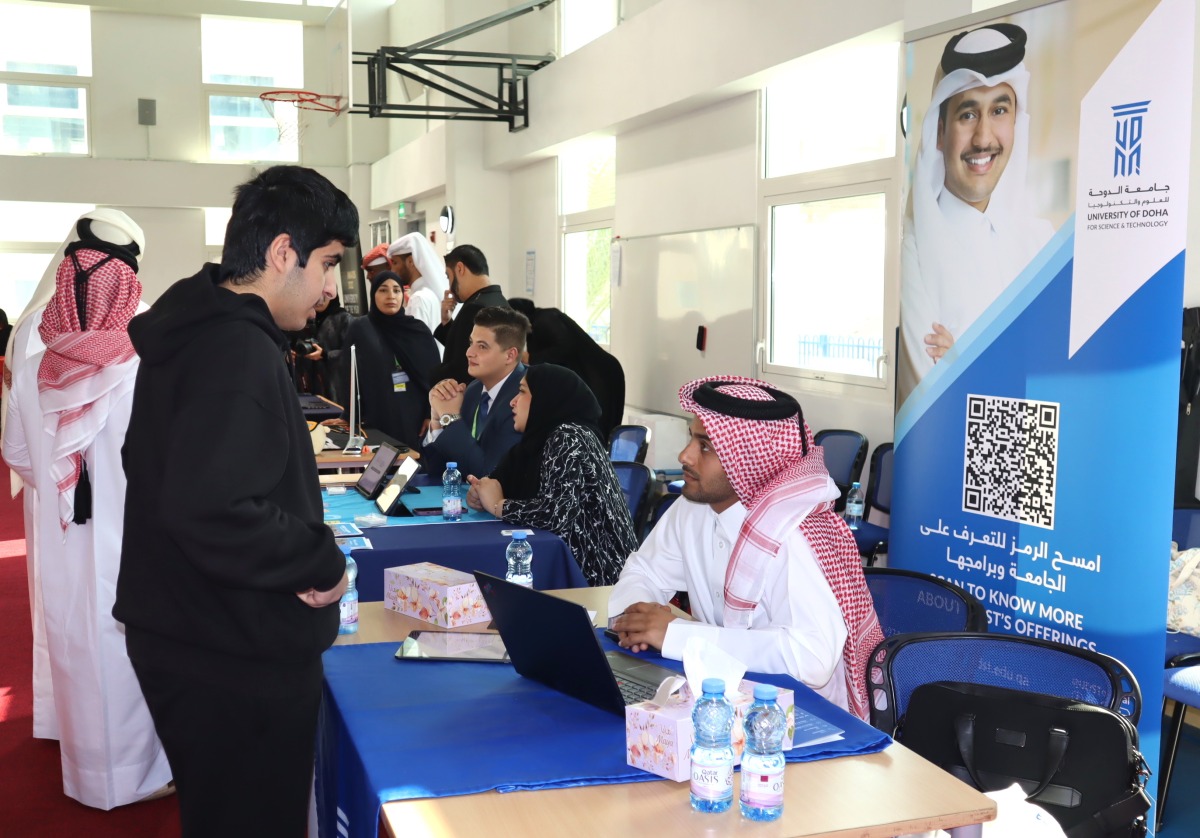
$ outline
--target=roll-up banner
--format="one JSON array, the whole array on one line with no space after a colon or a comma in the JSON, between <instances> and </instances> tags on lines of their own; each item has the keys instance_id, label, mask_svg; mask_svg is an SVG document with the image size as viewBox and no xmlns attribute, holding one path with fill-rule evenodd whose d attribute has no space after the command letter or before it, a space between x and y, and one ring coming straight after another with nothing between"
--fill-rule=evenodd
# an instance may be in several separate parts
<instances>
[{"instance_id":1,"label":"roll-up banner","mask_svg":"<svg viewBox=\"0 0 1200 838\"><path fill-rule=\"evenodd\" d=\"M904 216L895 465L889 564L949 578L979 598L988 610L990 630L1046 639L1116 656L1134 671L1143 693L1141 744L1148 763L1157 770L1177 415L1192 100L1193 0L1065 0L989 21L977 21L908 43L907 148L908 185Z\"/></svg>"}]
</instances>

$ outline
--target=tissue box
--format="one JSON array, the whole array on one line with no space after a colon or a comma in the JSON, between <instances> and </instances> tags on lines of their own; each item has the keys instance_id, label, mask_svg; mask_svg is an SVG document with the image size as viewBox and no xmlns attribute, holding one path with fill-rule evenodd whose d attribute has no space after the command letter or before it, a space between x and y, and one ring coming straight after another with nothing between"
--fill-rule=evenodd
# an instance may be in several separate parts
<instances>
[{"instance_id":1,"label":"tissue box","mask_svg":"<svg viewBox=\"0 0 1200 838\"><path fill-rule=\"evenodd\" d=\"M443 627L448 628L489 621L491 617L474 577L470 574L431 563L418 563L384 570L384 602L386 608Z\"/></svg>"},{"instance_id":2,"label":"tissue box","mask_svg":"<svg viewBox=\"0 0 1200 838\"><path fill-rule=\"evenodd\" d=\"M691 776L690 751L693 741L692 711L694 700L689 687L686 683L680 690L672 694L665 706L648 701L625 706L627 764L675 781L688 781ZM745 744L743 717L753 701L754 681L742 680L739 685L737 696L731 700L735 714L732 736L735 764L739 764ZM779 688L777 702L787 716L787 731L782 748L790 751L795 728L794 694L791 689Z\"/></svg>"}]
</instances>

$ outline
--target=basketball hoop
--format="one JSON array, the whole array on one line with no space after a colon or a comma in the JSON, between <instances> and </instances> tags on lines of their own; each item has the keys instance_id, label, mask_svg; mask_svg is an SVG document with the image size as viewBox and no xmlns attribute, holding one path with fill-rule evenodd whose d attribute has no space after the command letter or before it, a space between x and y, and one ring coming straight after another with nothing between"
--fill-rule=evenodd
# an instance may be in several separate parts
<instances>
[{"instance_id":1,"label":"basketball hoop","mask_svg":"<svg viewBox=\"0 0 1200 838\"><path fill-rule=\"evenodd\" d=\"M321 94L305 90L275 90L262 93L259 97L267 111L276 122L280 142L298 143L304 128L299 114L299 110L311 110L338 115L341 111L342 97L337 95Z\"/></svg>"}]
</instances>

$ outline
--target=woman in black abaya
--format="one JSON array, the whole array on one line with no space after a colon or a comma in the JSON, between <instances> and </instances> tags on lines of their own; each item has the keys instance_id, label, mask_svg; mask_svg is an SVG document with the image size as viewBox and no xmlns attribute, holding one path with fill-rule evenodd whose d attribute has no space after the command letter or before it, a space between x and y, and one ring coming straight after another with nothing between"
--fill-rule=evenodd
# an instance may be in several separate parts
<instances>
[{"instance_id":1,"label":"woman in black abaya","mask_svg":"<svg viewBox=\"0 0 1200 838\"><path fill-rule=\"evenodd\" d=\"M375 276L371 283L371 303L368 315L352 322L347 332L341 359L339 402L349 410L350 347L354 345L357 360L361 423L364 427L376 429L411 447L419 446L424 421L429 415L429 374L440 361L435 340L425 323L404 313L403 288L397 275L389 270Z\"/></svg>"}]
</instances>

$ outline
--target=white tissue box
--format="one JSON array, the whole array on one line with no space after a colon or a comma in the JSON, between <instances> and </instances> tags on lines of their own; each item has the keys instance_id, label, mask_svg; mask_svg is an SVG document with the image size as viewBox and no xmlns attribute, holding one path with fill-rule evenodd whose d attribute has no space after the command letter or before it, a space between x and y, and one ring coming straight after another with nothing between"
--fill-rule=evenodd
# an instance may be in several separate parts
<instances>
[{"instance_id":1,"label":"white tissue box","mask_svg":"<svg viewBox=\"0 0 1200 838\"><path fill-rule=\"evenodd\" d=\"M693 741L692 711L694 699L686 682L681 689L671 695L665 705L645 701L625 707L627 764L675 781L685 781L691 778L690 751ZM731 699L735 714L732 736L735 766L739 763L746 742L742 719L752 702L755 681L741 680L736 698ZM787 733L784 738L783 750L791 750L795 729L794 693L791 689L779 688L777 702L787 717Z\"/></svg>"}]
</instances>

